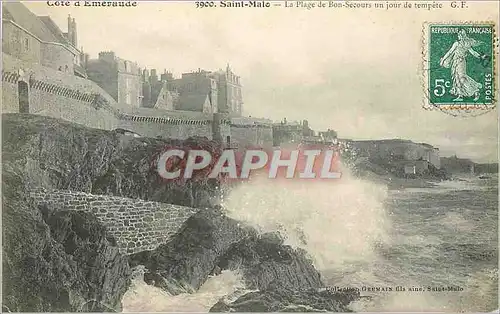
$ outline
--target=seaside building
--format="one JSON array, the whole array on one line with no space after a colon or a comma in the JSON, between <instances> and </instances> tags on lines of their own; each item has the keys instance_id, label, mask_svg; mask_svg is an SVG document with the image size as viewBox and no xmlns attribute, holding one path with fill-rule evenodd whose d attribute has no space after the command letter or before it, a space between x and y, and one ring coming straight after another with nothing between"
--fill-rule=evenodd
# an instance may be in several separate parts
<instances>
[{"instance_id":1,"label":"seaside building","mask_svg":"<svg viewBox=\"0 0 500 314\"><path fill-rule=\"evenodd\" d=\"M214 73L214 78L216 78L218 85L218 108L219 112L227 113L231 116L235 116L237 117L242 115L243 109L242 86L240 77L233 72L228 64L225 71L219 71Z\"/></svg>"},{"instance_id":2,"label":"seaside building","mask_svg":"<svg viewBox=\"0 0 500 314\"><path fill-rule=\"evenodd\" d=\"M308 120L304 120L299 122L295 121L289 122L285 117L281 122L272 124L274 146L278 146L283 143L299 143L305 141L314 141L318 142L322 140L314 135L315 133L309 126Z\"/></svg>"},{"instance_id":3,"label":"seaside building","mask_svg":"<svg viewBox=\"0 0 500 314\"><path fill-rule=\"evenodd\" d=\"M87 76L83 65L85 57L81 50L77 48L78 43L77 38L77 28L75 19L68 16L67 23L68 31L64 34L54 21L48 16L37 16L28 9L20 2L6 2L2 4L2 51L24 62L38 64L85 78Z\"/></svg>"},{"instance_id":4,"label":"seaside building","mask_svg":"<svg viewBox=\"0 0 500 314\"><path fill-rule=\"evenodd\" d=\"M187 111L195 111L207 113L218 113L218 104L219 88L217 80L213 77L212 72L199 69L197 72L183 73L182 78L177 81L177 90L179 93L179 104L177 109Z\"/></svg>"},{"instance_id":5,"label":"seaside building","mask_svg":"<svg viewBox=\"0 0 500 314\"><path fill-rule=\"evenodd\" d=\"M186 138L190 136L203 136L224 142L228 145L242 148L255 145L270 146L275 142L290 141L300 143L306 140L316 142L321 140L309 127L307 120L295 124L285 122L274 127L270 120L243 116L243 103L241 79L228 65L224 70L212 71L201 70L183 73L179 79L166 70L160 75L156 69L142 69L134 62L120 58L112 51L102 51L93 60L81 49L77 49L78 41L76 21L70 15L67 20L68 31L63 33L49 16L37 16L20 2L2 3L4 34L3 38L4 66L2 74L4 84L2 99L4 109L8 112L36 113L72 121L96 128L113 129L125 129L143 136L155 137ZM273 134L276 129L277 141Z\"/></svg>"},{"instance_id":6,"label":"seaside building","mask_svg":"<svg viewBox=\"0 0 500 314\"><path fill-rule=\"evenodd\" d=\"M118 103L126 108L137 108L141 106L143 94L142 93L141 75L140 70L136 63L117 57L114 52L110 51L100 52L97 59L91 59L86 62L86 69L89 79L95 82L115 99Z\"/></svg>"},{"instance_id":7,"label":"seaside building","mask_svg":"<svg viewBox=\"0 0 500 314\"><path fill-rule=\"evenodd\" d=\"M227 114L232 117L241 117L243 108L242 87L240 77L235 74L228 65L225 71L221 70L214 72L201 69L191 72L182 73L181 78L177 79L173 77L172 73L165 71L159 78L155 69L149 70L145 68L142 72L143 106L150 108L167 108L170 110L174 110L209 113L222 113Z\"/></svg>"},{"instance_id":8,"label":"seaside building","mask_svg":"<svg viewBox=\"0 0 500 314\"><path fill-rule=\"evenodd\" d=\"M159 79L155 69L149 70L143 68L141 76L143 100L141 106L147 108L155 108L169 110L175 110L178 108L179 98L179 94L176 87L172 73L166 71L166 69Z\"/></svg>"}]
</instances>

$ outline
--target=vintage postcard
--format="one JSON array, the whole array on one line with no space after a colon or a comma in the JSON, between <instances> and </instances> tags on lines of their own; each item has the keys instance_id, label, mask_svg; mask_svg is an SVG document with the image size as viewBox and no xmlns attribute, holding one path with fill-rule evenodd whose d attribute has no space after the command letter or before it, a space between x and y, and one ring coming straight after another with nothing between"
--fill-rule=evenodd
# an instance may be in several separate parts
<instances>
[{"instance_id":1,"label":"vintage postcard","mask_svg":"<svg viewBox=\"0 0 500 314\"><path fill-rule=\"evenodd\" d=\"M2 312L194 312L498 312L499 227L498 168L499 137L498 92L499 1L378 1L374 0L244 1L100 1L2 1L2 254Z\"/></svg>"}]
</instances>

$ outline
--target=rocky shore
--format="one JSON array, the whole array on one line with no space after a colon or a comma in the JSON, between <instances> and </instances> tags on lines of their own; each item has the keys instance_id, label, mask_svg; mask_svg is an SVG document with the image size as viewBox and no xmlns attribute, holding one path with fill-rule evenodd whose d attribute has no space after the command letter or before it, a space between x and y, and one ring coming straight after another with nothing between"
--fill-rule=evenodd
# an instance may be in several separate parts
<instances>
[{"instance_id":1,"label":"rocky shore","mask_svg":"<svg viewBox=\"0 0 500 314\"><path fill-rule=\"evenodd\" d=\"M241 271L248 289L258 290L227 304L222 301L213 306L212 311L317 311L349 311L349 304L360 295L325 291L321 277L304 251L300 251L284 244L279 234L259 234L252 228L227 217L218 205L221 190L216 182L199 179L185 182L165 182L158 177L154 162L157 155L165 146L200 146L215 150L220 149L214 142L201 138L182 141L127 137L116 132L93 129L55 119L35 115L3 114L2 118L3 126L3 297L3 310L12 312L97 311L110 312L121 311L121 299L130 286L133 266L143 265L146 269L145 281L172 294L191 293L198 290L208 277L227 269L237 269ZM119 252L115 240L93 214L80 211L55 210L47 206L36 206L28 196L30 189L39 187L87 192L156 201L204 209L187 220L179 232L154 250L127 256Z\"/></svg>"},{"instance_id":2,"label":"rocky shore","mask_svg":"<svg viewBox=\"0 0 500 314\"><path fill-rule=\"evenodd\" d=\"M450 179L447 175L442 172L434 174L427 174L426 176L407 178L395 175L396 174L390 172L387 165L377 163L366 158L360 158L358 159L351 159L349 162L350 169L353 170L353 174L354 176L380 184L386 185L391 190L401 190L409 188L432 188L439 182Z\"/></svg>"}]
</instances>

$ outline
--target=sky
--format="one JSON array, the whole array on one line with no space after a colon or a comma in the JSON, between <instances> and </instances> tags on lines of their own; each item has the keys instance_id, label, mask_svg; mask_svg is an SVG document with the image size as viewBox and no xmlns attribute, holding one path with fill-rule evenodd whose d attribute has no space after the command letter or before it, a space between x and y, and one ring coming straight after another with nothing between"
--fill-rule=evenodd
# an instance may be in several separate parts
<instances>
[{"instance_id":1,"label":"sky","mask_svg":"<svg viewBox=\"0 0 500 314\"><path fill-rule=\"evenodd\" d=\"M196 8L195 2L139 2L137 8L49 7L46 1L23 3L37 15L50 15L63 31L67 30L67 14L75 18L78 32L78 45L94 59L100 51L114 51L119 57L137 62L139 66L171 71L177 76L198 69L213 70L224 69L228 63L236 74L241 76L243 86L244 114L278 121L286 117L289 121L307 119L314 130L335 129L341 138L358 139L379 139L398 138L429 143L439 148L442 156L456 155L479 162L496 162L498 158L498 113L496 109L482 116L470 118L455 117L439 111L429 111L422 108L424 95L422 85L422 31L424 22L474 21L499 20L499 1L468 1L465 9L451 8L450 1L443 1L443 9L348 9L320 8L310 9L277 7L267 8Z\"/></svg>"}]
</instances>

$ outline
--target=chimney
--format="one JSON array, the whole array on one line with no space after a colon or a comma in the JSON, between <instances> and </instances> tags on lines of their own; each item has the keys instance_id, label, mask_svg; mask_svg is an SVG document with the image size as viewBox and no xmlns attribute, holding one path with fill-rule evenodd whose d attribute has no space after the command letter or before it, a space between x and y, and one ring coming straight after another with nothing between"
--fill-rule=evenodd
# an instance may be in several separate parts
<instances>
[{"instance_id":1,"label":"chimney","mask_svg":"<svg viewBox=\"0 0 500 314\"><path fill-rule=\"evenodd\" d=\"M156 83L158 80L157 72L156 69L151 69L150 81L152 85L153 84Z\"/></svg>"},{"instance_id":2,"label":"chimney","mask_svg":"<svg viewBox=\"0 0 500 314\"><path fill-rule=\"evenodd\" d=\"M74 18L72 20L72 32L73 36L72 39L72 43L76 48L78 44L77 39L77 31L76 22Z\"/></svg>"},{"instance_id":3,"label":"chimney","mask_svg":"<svg viewBox=\"0 0 500 314\"><path fill-rule=\"evenodd\" d=\"M73 25L71 15L68 14L67 23L68 32L67 33L68 41L73 44L73 36L74 38L73 29Z\"/></svg>"}]
</instances>

